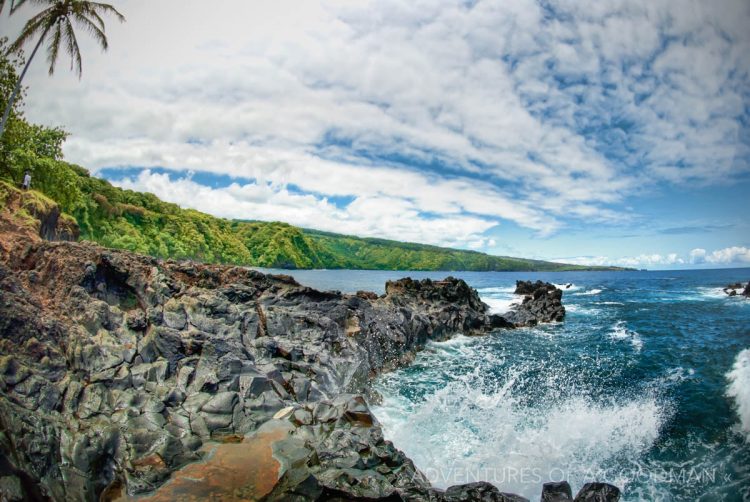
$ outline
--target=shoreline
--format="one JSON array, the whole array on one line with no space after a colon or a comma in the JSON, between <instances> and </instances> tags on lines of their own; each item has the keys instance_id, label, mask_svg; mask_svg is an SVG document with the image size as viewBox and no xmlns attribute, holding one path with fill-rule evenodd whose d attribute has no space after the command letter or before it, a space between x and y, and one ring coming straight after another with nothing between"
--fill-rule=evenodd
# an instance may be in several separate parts
<instances>
[{"instance_id":1,"label":"shoreline","mask_svg":"<svg viewBox=\"0 0 750 502\"><path fill-rule=\"evenodd\" d=\"M388 282L384 296L365 292L349 295L304 287L288 276L268 276L245 268L158 260L89 243L49 242L19 229L11 240L0 242L0 286L4 291L0 309L4 338L0 347L3 398L0 407L6 441L0 443L0 452L12 468L6 473L27 494L42 494L54 500L135 499L158 499L178 486L183 468L193 473L180 479L214 480L215 488L231 498L254 500L324 500L334 498L357 500L485 500L487 496L523 501L484 482L436 490L406 456L385 438L365 399L374 399L370 384L376 375L410 363L429 340L447 340L458 333L477 334L564 317L561 294L553 285L533 284L523 308L512 315L492 315L474 290L459 279ZM260 489L256 480L218 483L211 459L235 465L255 461L259 473L278 473L275 482ZM288 431L281 439L256 443L263 427ZM222 453L238 442L245 446L231 455ZM222 448L211 457L205 448Z\"/></svg>"}]
</instances>

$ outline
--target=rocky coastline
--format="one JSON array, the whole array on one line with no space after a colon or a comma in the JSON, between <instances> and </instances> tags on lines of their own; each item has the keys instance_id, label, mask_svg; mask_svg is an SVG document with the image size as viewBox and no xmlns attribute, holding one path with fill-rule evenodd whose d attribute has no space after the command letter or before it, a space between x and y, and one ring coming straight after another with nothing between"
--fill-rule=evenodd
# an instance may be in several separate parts
<instances>
[{"instance_id":1,"label":"rocky coastline","mask_svg":"<svg viewBox=\"0 0 750 502\"><path fill-rule=\"evenodd\" d=\"M41 237L72 236L75 230L56 231L41 209L31 224L7 206L0 214L0 489L5 500L302 500L524 501L524 497L502 493L489 483L474 483L437 490L402 452L386 439L368 404L378 400L369 383L376 375L409 363L428 341L445 340L458 333L477 335L565 319L562 291L550 284L519 282L517 292L524 295L523 303L509 314L494 315L465 281L449 277L442 281L403 279L387 283L385 294L322 292L300 285L290 276L266 275L246 268L160 260L86 243L47 241ZM585 485L574 499L567 483L545 484L542 500L619 500L618 488L597 482Z\"/></svg>"}]
</instances>

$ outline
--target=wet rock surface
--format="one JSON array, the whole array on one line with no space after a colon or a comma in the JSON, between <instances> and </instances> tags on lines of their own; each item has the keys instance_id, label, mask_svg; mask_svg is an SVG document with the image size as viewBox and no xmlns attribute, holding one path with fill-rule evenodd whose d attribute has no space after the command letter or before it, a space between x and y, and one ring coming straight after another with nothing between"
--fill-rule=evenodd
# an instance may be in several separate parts
<instances>
[{"instance_id":1,"label":"wet rock surface","mask_svg":"<svg viewBox=\"0 0 750 502\"><path fill-rule=\"evenodd\" d=\"M563 481L561 482L553 482L544 484L541 498L541 502L564 502L573 501L572 490L568 482Z\"/></svg>"},{"instance_id":2,"label":"wet rock surface","mask_svg":"<svg viewBox=\"0 0 750 502\"><path fill-rule=\"evenodd\" d=\"M14 240L0 239L0 488L8 500L253 500L523 500L483 482L437 491L402 452L386 439L364 396L374 399L368 384L375 375L408 363L429 340L445 340L457 333L474 334L559 319L561 291L536 286L512 318L488 315L488 308L464 281L452 278L439 281L404 279L387 283L386 294L322 292L300 285L290 277L265 275L245 268L158 260L85 243L46 242L27 234Z\"/></svg>"}]
</instances>

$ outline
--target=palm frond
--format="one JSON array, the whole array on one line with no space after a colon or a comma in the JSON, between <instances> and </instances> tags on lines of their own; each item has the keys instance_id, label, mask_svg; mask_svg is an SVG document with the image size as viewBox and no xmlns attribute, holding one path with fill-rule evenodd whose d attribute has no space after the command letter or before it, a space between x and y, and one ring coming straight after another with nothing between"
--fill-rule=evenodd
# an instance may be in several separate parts
<instances>
[{"instance_id":1,"label":"palm frond","mask_svg":"<svg viewBox=\"0 0 750 502\"><path fill-rule=\"evenodd\" d=\"M93 9L82 9L82 14L85 15L97 24L101 31L106 31L104 21L102 17Z\"/></svg>"},{"instance_id":2,"label":"palm frond","mask_svg":"<svg viewBox=\"0 0 750 502\"><path fill-rule=\"evenodd\" d=\"M49 8L39 13L27 21L22 30L20 36L7 48L7 54L18 53L27 42L36 35L42 36L43 37L54 22L52 16L53 12L53 8Z\"/></svg>"},{"instance_id":3,"label":"palm frond","mask_svg":"<svg viewBox=\"0 0 750 502\"><path fill-rule=\"evenodd\" d=\"M62 28L61 23L56 23L53 29L54 31L51 38L48 46L47 55L47 59L49 66L49 74L52 75L53 74L55 65L58 57L59 51L62 35Z\"/></svg>"},{"instance_id":4,"label":"palm frond","mask_svg":"<svg viewBox=\"0 0 750 502\"><path fill-rule=\"evenodd\" d=\"M15 11L22 5L27 1L25 0L11 0L10 3L10 15L14 14ZM0 14L3 14L2 13L6 0L0 0Z\"/></svg>"},{"instance_id":5,"label":"palm frond","mask_svg":"<svg viewBox=\"0 0 750 502\"><path fill-rule=\"evenodd\" d=\"M66 46L66 50L71 58L71 70L75 71L81 79L82 73L82 60L79 47L73 26L69 19L66 17L63 22L64 38Z\"/></svg>"},{"instance_id":6,"label":"palm frond","mask_svg":"<svg viewBox=\"0 0 750 502\"><path fill-rule=\"evenodd\" d=\"M89 1L85 1L86 8L92 10L98 14L111 14L115 16L118 21L122 22L126 21L125 17L113 6L110 4Z\"/></svg>"},{"instance_id":7,"label":"palm frond","mask_svg":"<svg viewBox=\"0 0 750 502\"><path fill-rule=\"evenodd\" d=\"M79 14L73 14L72 16L76 23L80 25L94 37L99 43L103 50L107 51L108 47L108 41L104 32L93 22L89 19L83 15Z\"/></svg>"},{"instance_id":8,"label":"palm frond","mask_svg":"<svg viewBox=\"0 0 750 502\"><path fill-rule=\"evenodd\" d=\"M11 14L23 4L27 3L46 7L26 22L20 35L7 49L7 54L18 53L33 38L38 36L37 49L45 40L49 32L53 32L47 48L47 61L49 65L49 75L53 74L62 44L71 59L71 68L81 79L82 73L82 58L73 23L85 30L94 38L105 52L108 48L108 42L105 31L104 15L113 15L121 22L125 22L125 17L110 4L83 0L10 0ZM8 1L0 0L0 14Z\"/></svg>"}]
</instances>

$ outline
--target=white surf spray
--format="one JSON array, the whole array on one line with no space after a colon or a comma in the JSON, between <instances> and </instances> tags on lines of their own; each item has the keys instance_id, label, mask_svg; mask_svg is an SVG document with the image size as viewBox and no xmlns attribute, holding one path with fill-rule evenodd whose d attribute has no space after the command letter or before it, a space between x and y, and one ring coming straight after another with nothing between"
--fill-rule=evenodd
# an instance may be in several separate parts
<instances>
[{"instance_id":1,"label":"white surf spray","mask_svg":"<svg viewBox=\"0 0 750 502\"><path fill-rule=\"evenodd\" d=\"M739 353L734 363L732 370L727 373L727 377L730 382L727 391L727 396L733 398L735 402L737 412L740 419L740 428L750 442L750 349L745 349Z\"/></svg>"},{"instance_id":2,"label":"white surf spray","mask_svg":"<svg viewBox=\"0 0 750 502\"><path fill-rule=\"evenodd\" d=\"M629 341L636 350L639 351L643 348L643 341L638 332L628 329L624 321L618 321L611 330L609 334L610 339L618 341L621 340Z\"/></svg>"},{"instance_id":3,"label":"white surf spray","mask_svg":"<svg viewBox=\"0 0 750 502\"><path fill-rule=\"evenodd\" d=\"M455 345L442 347L432 343L430 358L420 363L433 370L428 381L440 374L447 382L418 400L381 388L385 401L373 410L383 426L386 437L409 456L435 486L444 488L451 485L482 480L491 482L503 490L538 500L542 482L567 479L575 489L625 459L635 464L657 439L665 413L656 397L648 394L604 400L589 397L584 389L566 394L576 397L560 398L559 388L569 386L570 382L550 368L548 390L540 399L529 400L522 389L529 376L545 365L544 361L517 363L501 376L491 374L500 361L488 361L494 356L475 346L475 341L462 341ZM454 374L446 359L461 357L475 369L467 374ZM390 389L399 388L402 376L390 375L391 381ZM605 479L624 488L628 479ZM463 349L460 355L455 353L457 345Z\"/></svg>"},{"instance_id":4,"label":"white surf spray","mask_svg":"<svg viewBox=\"0 0 750 502\"><path fill-rule=\"evenodd\" d=\"M567 283L559 284L555 283L554 285L558 288L562 290L564 292L570 292L579 291L582 287L573 283Z\"/></svg>"},{"instance_id":5,"label":"white surf spray","mask_svg":"<svg viewBox=\"0 0 750 502\"><path fill-rule=\"evenodd\" d=\"M600 294L604 290L600 289L590 289L592 290L582 291L584 292L575 293L574 296L591 296Z\"/></svg>"},{"instance_id":6,"label":"white surf spray","mask_svg":"<svg viewBox=\"0 0 750 502\"><path fill-rule=\"evenodd\" d=\"M495 314L501 314L509 312L513 307L518 305L522 302L517 298L500 298L482 297L483 302L490 306L490 313Z\"/></svg>"}]
</instances>

